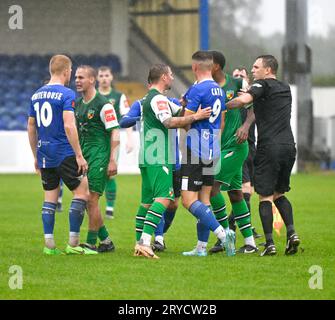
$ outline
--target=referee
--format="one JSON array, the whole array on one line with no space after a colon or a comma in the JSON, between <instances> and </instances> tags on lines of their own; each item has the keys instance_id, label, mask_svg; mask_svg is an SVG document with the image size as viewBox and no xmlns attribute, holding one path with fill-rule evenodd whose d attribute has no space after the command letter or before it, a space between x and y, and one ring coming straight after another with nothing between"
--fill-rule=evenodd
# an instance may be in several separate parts
<instances>
[{"instance_id":1,"label":"referee","mask_svg":"<svg viewBox=\"0 0 335 320\"><path fill-rule=\"evenodd\" d=\"M266 240L265 248L261 255L276 255L276 248L272 237L273 225L272 202L274 203L281 215L285 224L287 232L287 242L285 254L290 255L297 253L300 240L295 231L293 220L293 213L290 201L286 197L284 193L290 191L290 177L292 168L296 158L296 149L290 123L292 98L290 88L288 84L281 82L276 79L276 75L278 68L278 63L275 57L271 55L262 55L257 58L253 66L252 71L254 81L249 90L238 97L227 103L227 109L240 108L251 103L253 103L258 132L256 156L254 161L255 167L255 190L259 195L260 202L259 207L260 216Z\"/></svg>"}]
</instances>

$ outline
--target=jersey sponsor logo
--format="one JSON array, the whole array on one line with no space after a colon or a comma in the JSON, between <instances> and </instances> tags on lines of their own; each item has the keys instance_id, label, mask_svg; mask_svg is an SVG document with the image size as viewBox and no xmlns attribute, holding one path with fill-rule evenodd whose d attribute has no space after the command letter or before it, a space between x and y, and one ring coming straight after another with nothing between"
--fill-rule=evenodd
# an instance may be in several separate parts
<instances>
[{"instance_id":1,"label":"jersey sponsor logo","mask_svg":"<svg viewBox=\"0 0 335 320\"><path fill-rule=\"evenodd\" d=\"M90 109L89 111L88 109L87 117L89 120L93 118L94 116L95 110Z\"/></svg>"},{"instance_id":2,"label":"jersey sponsor logo","mask_svg":"<svg viewBox=\"0 0 335 320\"><path fill-rule=\"evenodd\" d=\"M234 91L233 90L229 90L226 92L226 96L228 100L231 100L234 96Z\"/></svg>"},{"instance_id":3,"label":"jersey sponsor logo","mask_svg":"<svg viewBox=\"0 0 335 320\"><path fill-rule=\"evenodd\" d=\"M157 107L159 111L169 110L168 109L168 101L164 101L165 100L161 101L157 101Z\"/></svg>"},{"instance_id":4,"label":"jersey sponsor logo","mask_svg":"<svg viewBox=\"0 0 335 320\"><path fill-rule=\"evenodd\" d=\"M108 122L115 121L116 119L115 111L110 109L111 110L106 110L105 113L105 118L106 122Z\"/></svg>"}]
</instances>

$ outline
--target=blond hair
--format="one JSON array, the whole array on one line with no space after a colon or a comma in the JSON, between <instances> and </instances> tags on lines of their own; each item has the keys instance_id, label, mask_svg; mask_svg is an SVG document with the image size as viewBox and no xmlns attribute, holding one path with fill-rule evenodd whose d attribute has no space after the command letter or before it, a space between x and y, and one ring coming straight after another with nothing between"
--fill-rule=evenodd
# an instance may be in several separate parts
<instances>
[{"instance_id":1,"label":"blond hair","mask_svg":"<svg viewBox=\"0 0 335 320\"><path fill-rule=\"evenodd\" d=\"M71 68L72 64L72 62L70 58L64 55L54 55L50 60L49 67L49 71L51 75L59 75L66 70Z\"/></svg>"}]
</instances>

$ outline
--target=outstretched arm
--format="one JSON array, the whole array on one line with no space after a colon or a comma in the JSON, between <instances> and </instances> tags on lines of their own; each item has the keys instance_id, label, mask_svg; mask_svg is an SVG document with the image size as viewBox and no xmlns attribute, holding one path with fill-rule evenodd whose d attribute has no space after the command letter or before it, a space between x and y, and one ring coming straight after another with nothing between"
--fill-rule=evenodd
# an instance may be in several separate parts
<instances>
[{"instance_id":1,"label":"outstretched arm","mask_svg":"<svg viewBox=\"0 0 335 320\"><path fill-rule=\"evenodd\" d=\"M232 109L241 108L253 102L253 96L249 93L244 93L242 94L236 98L230 101L226 104L227 109Z\"/></svg>"}]
</instances>

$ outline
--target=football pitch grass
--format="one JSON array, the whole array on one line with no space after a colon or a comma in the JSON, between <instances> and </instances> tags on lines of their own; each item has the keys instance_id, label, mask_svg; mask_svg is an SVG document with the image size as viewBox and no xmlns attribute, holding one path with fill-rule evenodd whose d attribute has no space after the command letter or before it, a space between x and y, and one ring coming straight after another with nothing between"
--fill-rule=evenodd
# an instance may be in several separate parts
<instances>
[{"instance_id":1,"label":"football pitch grass","mask_svg":"<svg viewBox=\"0 0 335 320\"><path fill-rule=\"evenodd\" d=\"M274 235L278 253L272 257L261 257L257 254L230 257L220 254L204 257L185 257L181 255L182 251L191 250L196 243L195 218L180 206L173 224L166 236L167 251L159 254L160 260L149 260L144 257L133 257L134 239L134 219L140 199L140 176L117 176L117 200L115 214L115 219L105 221L117 250L113 253L101 254L97 256L46 256L42 255L43 245L43 237L41 217L41 205L43 200L41 184L38 175L0 175L0 299L192 299L213 300L234 299L335 299L335 199L334 195L335 173L319 173L315 174L300 174L292 177L292 191L288 194L294 206L295 223L304 251L294 256L285 257L285 227L281 231L281 236ZM68 236L68 211L70 200L70 192L66 189L64 197L64 212L56 214L55 238L58 247L64 250ZM17 274L10 266L19 266L23 273L22 289L12 290L9 285ZM252 199L252 220L258 232L262 231L258 213L258 200L255 195ZM319 266L322 273L318 283L320 289L310 289L317 283L314 266ZM87 229L87 215L82 226L81 240L85 242ZM241 235L237 231L237 247L242 245ZM209 247L215 242L215 237L211 234ZM101 205L106 202L102 198Z\"/></svg>"}]
</instances>

